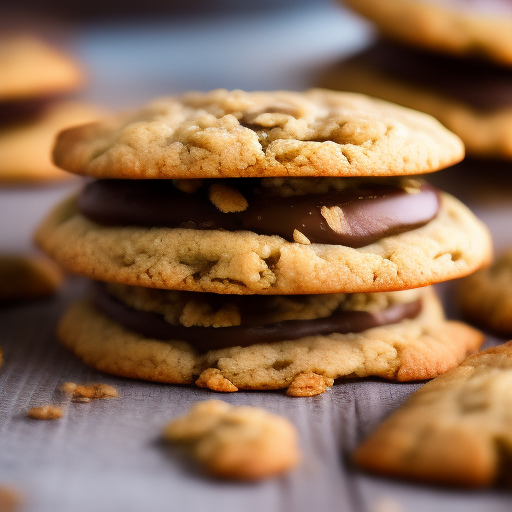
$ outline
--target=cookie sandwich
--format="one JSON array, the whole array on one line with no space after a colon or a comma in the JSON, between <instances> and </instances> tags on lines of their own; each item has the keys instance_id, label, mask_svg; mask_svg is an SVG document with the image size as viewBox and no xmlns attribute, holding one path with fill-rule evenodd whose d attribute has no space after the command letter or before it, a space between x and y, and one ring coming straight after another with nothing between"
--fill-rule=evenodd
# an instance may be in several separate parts
<instances>
[{"instance_id":1,"label":"cookie sandwich","mask_svg":"<svg viewBox=\"0 0 512 512\"><path fill-rule=\"evenodd\" d=\"M48 44L30 35L6 35L0 38L0 142L0 184L21 183L62 179L69 176L52 164L50 156L55 134L65 127L92 121L101 115L99 109L87 104L71 100L67 96L82 86L84 79L83 71L73 60Z\"/></svg>"},{"instance_id":2,"label":"cookie sandwich","mask_svg":"<svg viewBox=\"0 0 512 512\"><path fill-rule=\"evenodd\" d=\"M324 87L367 94L433 115L463 140L468 154L476 157L512 159L512 5L508 2L481 2L457 1L448 3L420 0L401 0L389 3L371 0L356 1L348 0L347 4L374 21L383 36L363 51L333 66L322 75L320 82Z\"/></svg>"},{"instance_id":3,"label":"cookie sandwich","mask_svg":"<svg viewBox=\"0 0 512 512\"><path fill-rule=\"evenodd\" d=\"M459 201L425 184L418 176L458 162L464 154L460 140L428 116L361 95L312 90L303 93L220 91L193 93L156 100L141 111L62 131L53 152L57 165L72 172L98 178L53 210L35 233L39 245L68 270L97 281L90 296L69 309L58 328L60 340L93 367L114 374L173 383L192 383L218 390L287 388L290 395L318 394L340 377L376 375L395 380L427 379L454 366L482 343L481 333L461 323L446 321L437 297L428 285L466 275L488 263L492 253L487 229Z\"/></svg>"}]
</instances>

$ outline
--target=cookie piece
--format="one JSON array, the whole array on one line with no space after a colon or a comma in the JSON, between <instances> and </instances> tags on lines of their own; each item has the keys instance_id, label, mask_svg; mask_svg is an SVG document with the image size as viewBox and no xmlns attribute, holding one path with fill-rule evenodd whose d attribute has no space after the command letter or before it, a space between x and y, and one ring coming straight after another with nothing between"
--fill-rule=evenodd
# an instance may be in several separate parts
<instances>
[{"instance_id":1,"label":"cookie piece","mask_svg":"<svg viewBox=\"0 0 512 512\"><path fill-rule=\"evenodd\" d=\"M376 473L424 482L469 487L484 487L506 478L511 485L512 465L512 396L509 391L512 381L512 341L503 345L486 350L469 358L460 366L437 378L412 395L406 403L394 413L365 441L359 446L354 455L354 462L362 468Z\"/></svg>"},{"instance_id":2,"label":"cookie piece","mask_svg":"<svg viewBox=\"0 0 512 512\"><path fill-rule=\"evenodd\" d=\"M32 255L0 255L0 302L10 301L27 300L35 299L50 296L56 293L63 283L64 277L60 268L51 261L45 257Z\"/></svg>"},{"instance_id":3,"label":"cookie piece","mask_svg":"<svg viewBox=\"0 0 512 512\"><path fill-rule=\"evenodd\" d=\"M105 399L116 398L118 397L118 393L117 389L109 385L100 383L85 385L78 385L72 382L65 382L60 389L65 393L71 396L72 400L81 402L85 401L89 402L94 399Z\"/></svg>"},{"instance_id":4,"label":"cookie piece","mask_svg":"<svg viewBox=\"0 0 512 512\"><path fill-rule=\"evenodd\" d=\"M82 84L84 76L79 66L71 59L46 43L28 34L5 36L0 39L0 75L2 79L0 83L0 101L9 101L54 95L74 90Z\"/></svg>"},{"instance_id":5,"label":"cookie piece","mask_svg":"<svg viewBox=\"0 0 512 512\"><path fill-rule=\"evenodd\" d=\"M88 364L101 371L121 376L178 384L193 384L198 378L201 385L210 382L216 391L235 391L229 384L239 389L280 389L289 387L299 375L315 373L326 379L374 376L400 381L417 380L431 378L455 366L469 354L477 350L483 340L483 334L464 324L445 320L440 303L431 288L423 290L424 295L422 312L413 319L352 334L337 334L309 336L298 340L256 344L245 347L233 347L200 353L185 341L164 341L148 338L122 326L97 310L89 301L82 301L71 307L61 320L58 330L60 341ZM302 377L305 390L312 384ZM219 382L218 389L213 382ZM296 381L294 388L300 387Z\"/></svg>"},{"instance_id":6,"label":"cookie piece","mask_svg":"<svg viewBox=\"0 0 512 512\"><path fill-rule=\"evenodd\" d=\"M478 272L461 281L458 286L458 299L462 310L468 319L497 332L512 333L512 249L499 257L496 262L489 268Z\"/></svg>"},{"instance_id":7,"label":"cookie piece","mask_svg":"<svg viewBox=\"0 0 512 512\"><path fill-rule=\"evenodd\" d=\"M435 70L436 56L417 52L415 58L412 50L393 46L388 43L379 42L371 48L324 71L319 79L320 85L333 89L367 94L430 114L463 140L468 155L512 159L512 114L510 96L512 85L512 71L495 69L492 75L497 75L495 81L489 76L492 66L479 62L469 62L465 65L454 62L450 65L450 59L441 56L437 57L438 63ZM438 77L428 80L411 72L409 62L416 61L415 68L423 67L423 73L430 68ZM392 50L396 55L392 58L397 62L390 66L386 64ZM381 56L384 44L386 48L386 59ZM473 79L468 77L470 68L474 75ZM403 67L400 72L397 67L400 63ZM462 74L461 67L467 68Z\"/></svg>"},{"instance_id":8,"label":"cookie piece","mask_svg":"<svg viewBox=\"0 0 512 512\"><path fill-rule=\"evenodd\" d=\"M66 127L94 120L100 116L100 110L92 105L67 101L52 104L45 109L41 116L35 119L16 124L5 125L0 127L0 153L2 157L0 161L0 184L6 184L65 179L71 176L56 167L51 161L51 149L57 132Z\"/></svg>"},{"instance_id":9,"label":"cookie piece","mask_svg":"<svg viewBox=\"0 0 512 512\"><path fill-rule=\"evenodd\" d=\"M289 471L299 463L300 455L297 443L297 434L292 424L283 417L269 413L263 409L249 406L232 406L220 400L211 400L196 403L186 416L177 419L168 424L164 431L164 438L169 441L186 445L190 448L194 457L212 476L225 479L250 481L259 480Z\"/></svg>"},{"instance_id":10,"label":"cookie piece","mask_svg":"<svg viewBox=\"0 0 512 512\"><path fill-rule=\"evenodd\" d=\"M74 173L104 178L150 179L297 176L382 176L416 174L434 171L460 161L464 151L460 140L428 116L360 95L315 89L301 93L285 91L267 92L252 92L217 90L206 93L193 92L156 100L138 112L64 131L59 135L54 151L56 165Z\"/></svg>"},{"instance_id":11,"label":"cookie piece","mask_svg":"<svg viewBox=\"0 0 512 512\"><path fill-rule=\"evenodd\" d=\"M434 50L458 55L479 54L500 63L512 65L512 7L508 1L486 1L452 0L448 2L441 0L394 0L390 3L379 0L342 0L345 4L377 24L380 31L388 37L413 45Z\"/></svg>"},{"instance_id":12,"label":"cookie piece","mask_svg":"<svg viewBox=\"0 0 512 512\"><path fill-rule=\"evenodd\" d=\"M63 408L51 405L41 405L43 406L33 407L27 411L27 417L37 420L52 420L59 419L63 416L64 412Z\"/></svg>"},{"instance_id":13,"label":"cookie piece","mask_svg":"<svg viewBox=\"0 0 512 512\"><path fill-rule=\"evenodd\" d=\"M376 292L414 288L467 275L489 262L491 257L491 241L486 227L458 200L444 193L440 211L436 218L420 228L387 238L358 249L337 245L293 243L278 236L258 235L248 231L227 232L176 228L110 227L101 226L78 214L74 198L63 202L52 212L35 233L38 244L67 270L94 279L157 288L237 294L291 294Z\"/></svg>"}]
</instances>

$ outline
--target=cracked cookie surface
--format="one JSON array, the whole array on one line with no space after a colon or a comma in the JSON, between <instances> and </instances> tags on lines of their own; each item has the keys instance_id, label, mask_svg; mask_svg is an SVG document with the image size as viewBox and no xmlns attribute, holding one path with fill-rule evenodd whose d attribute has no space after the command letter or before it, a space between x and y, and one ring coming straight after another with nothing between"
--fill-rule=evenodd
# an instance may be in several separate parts
<instances>
[{"instance_id":1,"label":"cracked cookie surface","mask_svg":"<svg viewBox=\"0 0 512 512\"><path fill-rule=\"evenodd\" d=\"M509 486L512 467L512 397L510 390L512 383L512 341L503 345L486 350L469 358L458 367L433 380L411 396L407 402L387 419L355 452L354 459L359 466L367 470L386 475L432 483L470 487L480 487L499 482Z\"/></svg>"},{"instance_id":2,"label":"cracked cookie surface","mask_svg":"<svg viewBox=\"0 0 512 512\"><path fill-rule=\"evenodd\" d=\"M360 95L315 89L300 93L286 91L253 92L217 90L206 93L193 92L182 95L155 100L142 111L66 130L59 135L54 151L54 158L57 165L71 172L103 178L128 178L137 179L299 176L385 176L415 174L434 171L462 160L464 151L461 141L429 116Z\"/></svg>"},{"instance_id":3,"label":"cracked cookie surface","mask_svg":"<svg viewBox=\"0 0 512 512\"><path fill-rule=\"evenodd\" d=\"M444 193L438 216L421 228L385 238L359 249L336 245L292 243L278 236L259 235L248 231L229 232L216 230L210 231L176 228L103 227L78 214L74 197L58 205L39 228L35 236L39 245L69 271L94 279L156 288L238 294L295 294L377 292L414 288L464 276L487 264L491 257L491 241L486 227L460 202Z\"/></svg>"},{"instance_id":4,"label":"cracked cookie surface","mask_svg":"<svg viewBox=\"0 0 512 512\"><path fill-rule=\"evenodd\" d=\"M454 367L469 354L475 352L483 341L483 334L461 322L445 321L440 303L432 290L428 288L422 291L424 298L422 311L416 318L354 334L337 334L310 336L298 340L256 344L246 347L233 347L200 353L185 341L164 341L147 338L125 328L101 313L86 300L71 306L59 324L59 340L86 363L101 371L122 376L176 384L192 384L199 379L198 385L221 391L235 391L239 389L279 389L291 387L295 396L307 396L307 389L326 389L335 378L377 376L397 381L418 380L431 378ZM324 382L315 382L313 374L319 375Z\"/></svg>"}]
</instances>

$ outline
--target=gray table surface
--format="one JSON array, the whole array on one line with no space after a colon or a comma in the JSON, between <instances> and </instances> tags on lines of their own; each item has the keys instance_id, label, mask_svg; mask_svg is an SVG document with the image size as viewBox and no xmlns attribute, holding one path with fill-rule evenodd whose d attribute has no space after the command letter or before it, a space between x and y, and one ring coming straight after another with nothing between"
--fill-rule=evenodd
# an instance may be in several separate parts
<instances>
[{"instance_id":1,"label":"gray table surface","mask_svg":"<svg viewBox=\"0 0 512 512\"><path fill-rule=\"evenodd\" d=\"M512 495L497 491L465 492L415 485L367 476L351 468L346 458L358 441L421 385L415 383L397 384L377 380L338 382L329 392L314 398L290 399L282 393L243 392L222 395L190 387L169 386L110 377L90 369L56 343L54 329L60 313L86 286L82 279L72 278L58 297L25 305L5 307L0 311L0 341L6 361L0 372L0 483L16 486L25 495L25 512L199 511L203 510L300 512L313 510L357 512L450 512L511 511ZM90 25L80 28L72 39L72 48L90 70L91 82L83 97L117 109L139 104L155 95L190 89L207 89L218 87L256 89L290 88L299 90L313 84L317 70L364 44L371 32L364 23L333 5L321 4L314 8L277 13L209 19ZM160 430L167 421L183 413L193 402L216 397L232 403L260 406L289 418L298 428L304 462L290 475L256 484L217 483L199 474L187 461L160 441ZM471 182L461 170L438 173L445 187L461 197L491 226L498 251L512 244L512 185L500 173L477 175ZM54 201L78 187L77 181L65 184L41 187L0 189L0 251L33 250L29 234ZM77 382L102 381L118 387L121 399L87 404L68 403L57 388L66 380ZM56 422L36 422L25 418L26 408L50 402L66 403L66 415ZM455 316L450 285L440 287L450 314ZM499 341L488 337L487 345Z\"/></svg>"}]
</instances>

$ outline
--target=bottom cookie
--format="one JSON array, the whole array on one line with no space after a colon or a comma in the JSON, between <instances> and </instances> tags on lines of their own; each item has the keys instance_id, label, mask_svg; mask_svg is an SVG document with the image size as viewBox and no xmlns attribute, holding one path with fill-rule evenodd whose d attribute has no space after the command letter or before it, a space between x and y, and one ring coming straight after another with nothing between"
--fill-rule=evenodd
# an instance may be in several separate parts
<instances>
[{"instance_id":1,"label":"bottom cookie","mask_svg":"<svg viewBox=\"0 0 512 512\"><path fill-rule=\"evenodd\" d=\"M235 346L201 352L185 341L161 340L147 337L123 326L98 310L90 300L84 300L72 306L63 317L59 326L59 337L62 343L88 364L101 371L121 376L175 384L193 384L219 391L236 391L240 389L278 389L289 388L289 394L296 396L311 396L322 392L338 378L375 376L398 381L422 380L434 377L456 366L469 354L475 352L483 341L483 335L478 331L460 322L446 321L440 304L433 290L428 288L421 290L423 305L420 313L413 318L401 320L397 323L372 328L356 333L342 334L312 335L292 340L251 344L245 347Z\"/></svg>"}]
</instances>

